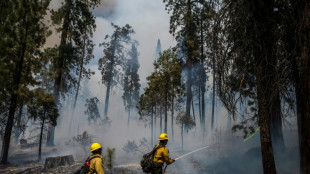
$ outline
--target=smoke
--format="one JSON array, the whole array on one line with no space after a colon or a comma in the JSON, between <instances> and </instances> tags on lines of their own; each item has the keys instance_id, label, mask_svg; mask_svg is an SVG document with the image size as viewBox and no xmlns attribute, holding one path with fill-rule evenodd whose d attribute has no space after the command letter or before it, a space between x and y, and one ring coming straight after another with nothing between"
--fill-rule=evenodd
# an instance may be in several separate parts
<instances>
[{"instance_id":1,"label":"smoke","mask_svg":"<svg viewBox=\"0 0 310 174\"><path fill-rule=\"evenodd\" d=\"M162 0L104 0L102 4L92 10L96 18L96 31L94 32L93 41L96 45L94 49L94 53L95 57L87 67L96 72L88 82L81 86L81 92L87 88L90 90L88 96L79 96L77 106L74 115L71 132L68 133L68 126L72 112L73 95L68 95L62 103L61 118L59 118L55 134L55 141L58 149L63 149L53 155L62 155L73 154L76 160L83 161L85 157L83 150L77 145L72 142L72 137L82 133L85 129L93 138L93 142L97 142L103 145L104 150L108 147L116 147L116 160L117 164L135 164L139 162L143 154L138 152L137 154L128 154L121 149L126 144L128 140L135 140L136 142L145 137L150 143L151 131L149 125L138 120L137 112L133 110L132 113L131 124L127 127L127 114L123 105L122 96L122 87L114 88L110 98L108 115L112 124L108 127L103 127L99 122L96 124L88 124L87 117L84 113L85 109L85 102L86 98L97 97L100 101L98 108L103 119L103 110L106 91L106 86L101 83L101 75L98 69L98 59L103 56L103 48L98 46L101 42L106 42L104 39L105 35L114 33L110 23L112 22L120 26L127 24L131 25L136 33L132 36L140 43L137 47L140 54L138 59L140 64L139 73L142 85L146 83L146 77L150 75L153 70L153 65L154 55L156 50L157 40L160 39L163 50L167 49L176 45L176 43L169 31L169 21L170 17L165 10ZM190 132L184 134L184 152L182 152L180 128L178 125L174 125L174 141L169 140L168 147L172 158L176 158L187 152L209 145L210 147L181 159L167 168L167 173L255 173L262 173L261 155L260 148L259 133L249 140L243 143L243 136L238 134L231 134L230 130L226 131L227 119L227 112L219 103L216 108L215 121L216 129L212 132L210 131L211 121L211 92L207 90L206 95L206 124L207 134L203 137L198 123ZM286 129L284 138L287 146L287 152L285 156L276 157L277 164L283 171L289 167L288 171L295 170L298 164L294 163L289 163L290 159L297 161L296 151L297 145L296 135L296 130L290 131ZM47 46L52 46L59 43L59 35L54 31L52 36L48 38ZM157 142L157 138L162 132L159 128L159 119L157 119L156 131L154 137L154 142ZM55 9L61 6L61 1L52 0L51 8ZM199 119L199 112L196 100L194 104L197 124ZM168 135L171 139L171 119L169 116L168 121ZM212 84L207 81L207 86ZM144 153L149 152L145 148Z\"/></svg>"},{"instance_id":2,"label":"smoke","mask_svg":"<svg viewBox=\"0 0 310 174\"><path fill-rule=\"evenodd\" d=\"M139 43L137 48L140 54L139 59L140 66L139 73L141 82L146 82L146 77L152 72L153 68L153 64L154 56L156 49L157 40L160 39L162 44L162 49L167 49L175 45L176 43L173 37L169 32L169 23L170 17L166 11L165 12L165 7L161 0L110 0L105 2L93 11L96 16L96 22L97 28L94 34L94 43L96 44L95 53L95 60L92 61L92 65L96 65L100 57L102 57L102 53L103 47L98 48L98 44L104 42L104 36L113 32L112 28L109 24L112 22L120 26L127 24L131 25L136 32L133 36ZM104 8L106 3L108 7Z\"/></svg>"},{"instance_id":3,"label":"smoke","mask_svg":"<svg viewBox=\"0 0 310 174\"><path fill-rule=\"evenodd\" d=\"M97 7L93 9L93 13L96 17L100 17L106 19L112 20L114 19L117 12L116 10L119 2L114 0L103 0L100 5Z\"/></svg>"}]
</instances>

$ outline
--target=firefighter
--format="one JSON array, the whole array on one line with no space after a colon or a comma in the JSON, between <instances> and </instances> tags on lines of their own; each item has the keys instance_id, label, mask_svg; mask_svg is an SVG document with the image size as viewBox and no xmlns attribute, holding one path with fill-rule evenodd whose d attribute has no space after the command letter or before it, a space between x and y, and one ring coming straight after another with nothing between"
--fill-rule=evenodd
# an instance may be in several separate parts
<instances>
[{"instance_id":1,"label":"firefighter","mask_svg":"<svg viewBox=\"0 0 310 174\"><path fill-rule=\"evenodd\" d=\"M168 137L166 133L163 133L159 136L158 141L159 139L159 144L156 145L156 147L160 146L157 150L154 155L154 159L153 160L155 163L155 165L152 173L150 174L162 174L163 172L163 166L165 162L168 165L176 161L174 160L176 159L171 159L169 156L169 151L166 146L166 145L168 142Z\"/></svg>"},{"instance_id":2,"label":"firefighter","mask_svg":"<svg viewBox=\"0 0 310 174\"><path fill-rule=\"evenodd\" d=\"M90 169L88 173L89 174L104 174L103 162L101 152L102 154L102 146L98 143L93 143L91 146L90 150L92 154L93 155L89 157L93 159L90 162Z\"/></svg>"}]
</instances>

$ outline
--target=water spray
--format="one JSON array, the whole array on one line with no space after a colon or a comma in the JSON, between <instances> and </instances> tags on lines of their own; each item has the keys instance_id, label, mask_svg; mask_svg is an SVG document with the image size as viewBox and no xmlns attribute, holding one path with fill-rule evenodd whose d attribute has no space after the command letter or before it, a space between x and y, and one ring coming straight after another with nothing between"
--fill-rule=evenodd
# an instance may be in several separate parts
<instances>
[{"instance_id":1,"label":"water spray","mask_svg":"<svg viewBox=\"0 0 310 174\"><path fill-rule=\"evenodd\" d=\"M253 134L247 138L242 141L244 142L248 140L254 136L258 131L260 129L260 125Z\"/></svg>"},{"instance_id":2,"label":"water spray","mask_svg":"<svg viewBox=\"0 0 310 174\"><path fill-rule=\"evenodd\" d=\"M206 146L201 148L200 148L185 154L175 159L176 162L178 160L193 153L201 150L209 147L210 146Z\"/></svg>"},{"instance_id":3,"label":"water spray","mask_svg":"<svg viewBox=\"0 0 310 174\"><path fill-rule=\"evenodd\" d=\"M201 148L200 148L185 154L175 159L175 161L176 161L189 155L193 153L204 149L209 147L210 146L206 146ZM164 174L168 165L166 165L164 169L163 174Z\"/></svg>"}]
</instances>

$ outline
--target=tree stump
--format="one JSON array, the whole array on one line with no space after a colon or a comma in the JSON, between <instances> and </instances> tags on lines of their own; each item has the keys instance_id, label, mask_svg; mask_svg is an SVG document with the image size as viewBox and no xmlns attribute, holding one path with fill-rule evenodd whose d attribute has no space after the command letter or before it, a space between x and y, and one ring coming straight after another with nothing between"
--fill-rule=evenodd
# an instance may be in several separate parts
<instances>
[{"instance_id":1,"label":"tree stump","mask_svg":"<svg viewBox=\"0 0 310 174\"><path fill-rule=\"evenodd\" d=\"M54 157L50 157L46 158L44 168L44 170L47 170L52 168L56 168L60 166L63 166L70 165L74 164L74 159L72 155L67 155L69 156L62 156Z\"/></svg>"}]
</instances>

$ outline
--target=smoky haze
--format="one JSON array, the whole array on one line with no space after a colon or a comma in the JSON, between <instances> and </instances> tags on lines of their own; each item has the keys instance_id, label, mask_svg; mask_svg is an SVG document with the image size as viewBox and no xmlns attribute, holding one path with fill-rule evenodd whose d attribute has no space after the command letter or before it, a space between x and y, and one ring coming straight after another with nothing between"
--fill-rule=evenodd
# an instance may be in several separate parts
<instances>
[{"instance_id":1,"label":"smoky haze","mask_svg":"<svg viewBox=\"0 0 310 174\"><path fill-rule=\"evenodd\" d=\"M169 32L169 21L170 17L165 10L165 6L161 0L105 0L97 7L91 10L96 17L96 30L93 36L93 41L95 45L94 52L95 57L87 67L96 72L88 82L88 86L84 86L82 81L81 91L88 88L92 97L97 97L100 101L98 105L101 118L103 118L103 109L106 92L106 86L101 83L101 75L98 69L98 62L99 58L103 57L103 47L99 47L100 43L110 41L104 39L106 34L110 35L114 32L111 23L121 26L128 24L134 29L135 33L131 37L139 42L138 48L139 56L138 58L140 66L139 70L140 82L142 84L141 91L146 82L146 78L153 70L153 64L157 41L160 39L163 50L175 46L176 42L173 37ZM128 140L134 140L138 143L141 138L146 137L149 143L150 134L149 125L139 121L137 113L133 108L131 125L127 128L127 114L124 107L122 99L122 87L118 86L113 88L110 98L108 117L112 120L110 128L103 128L98 124L88 125L87 117L83 112L87 109L84 107L86 98L78 97L77 106L74 113L74 117L71 132L67 133L68 130L69 118L72 112L73 95L69 95L62 103L61 117L58 119L58 123L55 134L55 141L56 145L64 146L72 137L82 133L85 129L93 138L94 142L102 143L104 147L116 147L116 154L123 152L121 149ZM59 43L59 34L54 33L48 40L47 45L52 46ZM52 1L51 8L56 9L61 5L60 1ZM160 132L158 126L155 137L159 136ZM65 153L69 153L73 150L71 150Z\"/></svg>"},{"instance_id":2,"label":"smoky haze","mask_svg":"<svg viewBox=\"0 0 310 174\"><path fill-rule=\"evenodd\" d=\"M96 30L93 36L93 41L95 45L94 52L95 57L87 67L96 72L85 84L85 78L81 83L81 91L89 90L88 98L97 97L100 101L98 105L101 118L103 118L103 114L106 91L106 86L101 83L101 75L98 69L98 62L99 58L103 57L103 48L98 45L109 40L104 40L106 34L112 35L113 31L111 23L121 26L128 24L133 28L135 33L132 37L140 43L137 47L139 54L138 58L140 66L139 70L140 82L143 88L146 82L146 77L150 75L153 70L153 63L158 39L160 39L162 50L167 49L176 45L176 41L169 32L169 25L170 16L165 10L165 6L161 0L103 0L102 4L92 10L96 18ZM125 153L121 148L126 144L128 140L134 140L138 144L141 139L145 137L149 144L151 135L150 126L148 123L141 122L135 109L132 112L131 124L127 127L127 113L124 107L122 97L123 92L121 86L117 86L112 89L110 98L108 116L111 121L111 125L103 127L99 122L95 124L89 124L86 115L84 114L86 97L79 95L78 99L77 106L74 112L74 117L71 132L67 133L73 102L73 95L68 95L62 102L61 115L58 121L55 134L55 142L57 146L63 147L64 150L54 155L73 154L76 160L84 160L85 156L83 150L78 145L68 146L72 141L72 137L82 133L86 130L93 138L93 142L97 142L103 145L104 150L108 147L116 147L116 164L139 163L142 153L135 155ZM208 145L212 146L211 147L188 157L178 161L174 166L168 167L167 172L172 174L178 168L187 173L251 173L257 171L262 174L259 137L259 133L247 143L242 143L243 139L241 135L231 134L227 127L227 112L220 104L218 98L215 117L215 125L216 129L214 132L208 131L206 137L202 138L199 124L192 130L185 134L184 145L184 151L187 152ZM168 145L171 156L175 158L181 155L181 131L179 126L175 124L175 142L170 141ZM285 140L290 149L291 158L297 158L294 149L297 144L295 128L286 128ZM206 129L210 131L211 121L211 95L212 91L209 87L206 96ZM52 46L59 43L59 36L53 29L53 35L48 39L47 46ZM160 134L159 125L159 119L157 119L157 126L154 135L154 142L157 143L157 138ZM51 8L56 9L61 6L61 1L52 0ZM171 119L169 116L168 121L168 136L171 136ZM206 86L212 86L212 75ZM198 115L197 105L195 102L196 115ZM281 164L286 164L286 161L281 160ZM193 163L197 165L191 166L187 163ZM149 149L141 149L146 153ZM289 122L297 123L294 119ZM246 160L249 163L241 163ZM215 170L214 168L223 169L221 170ZM240 118L235 121L240 122Z\"/></svg>"}]
</instances>

